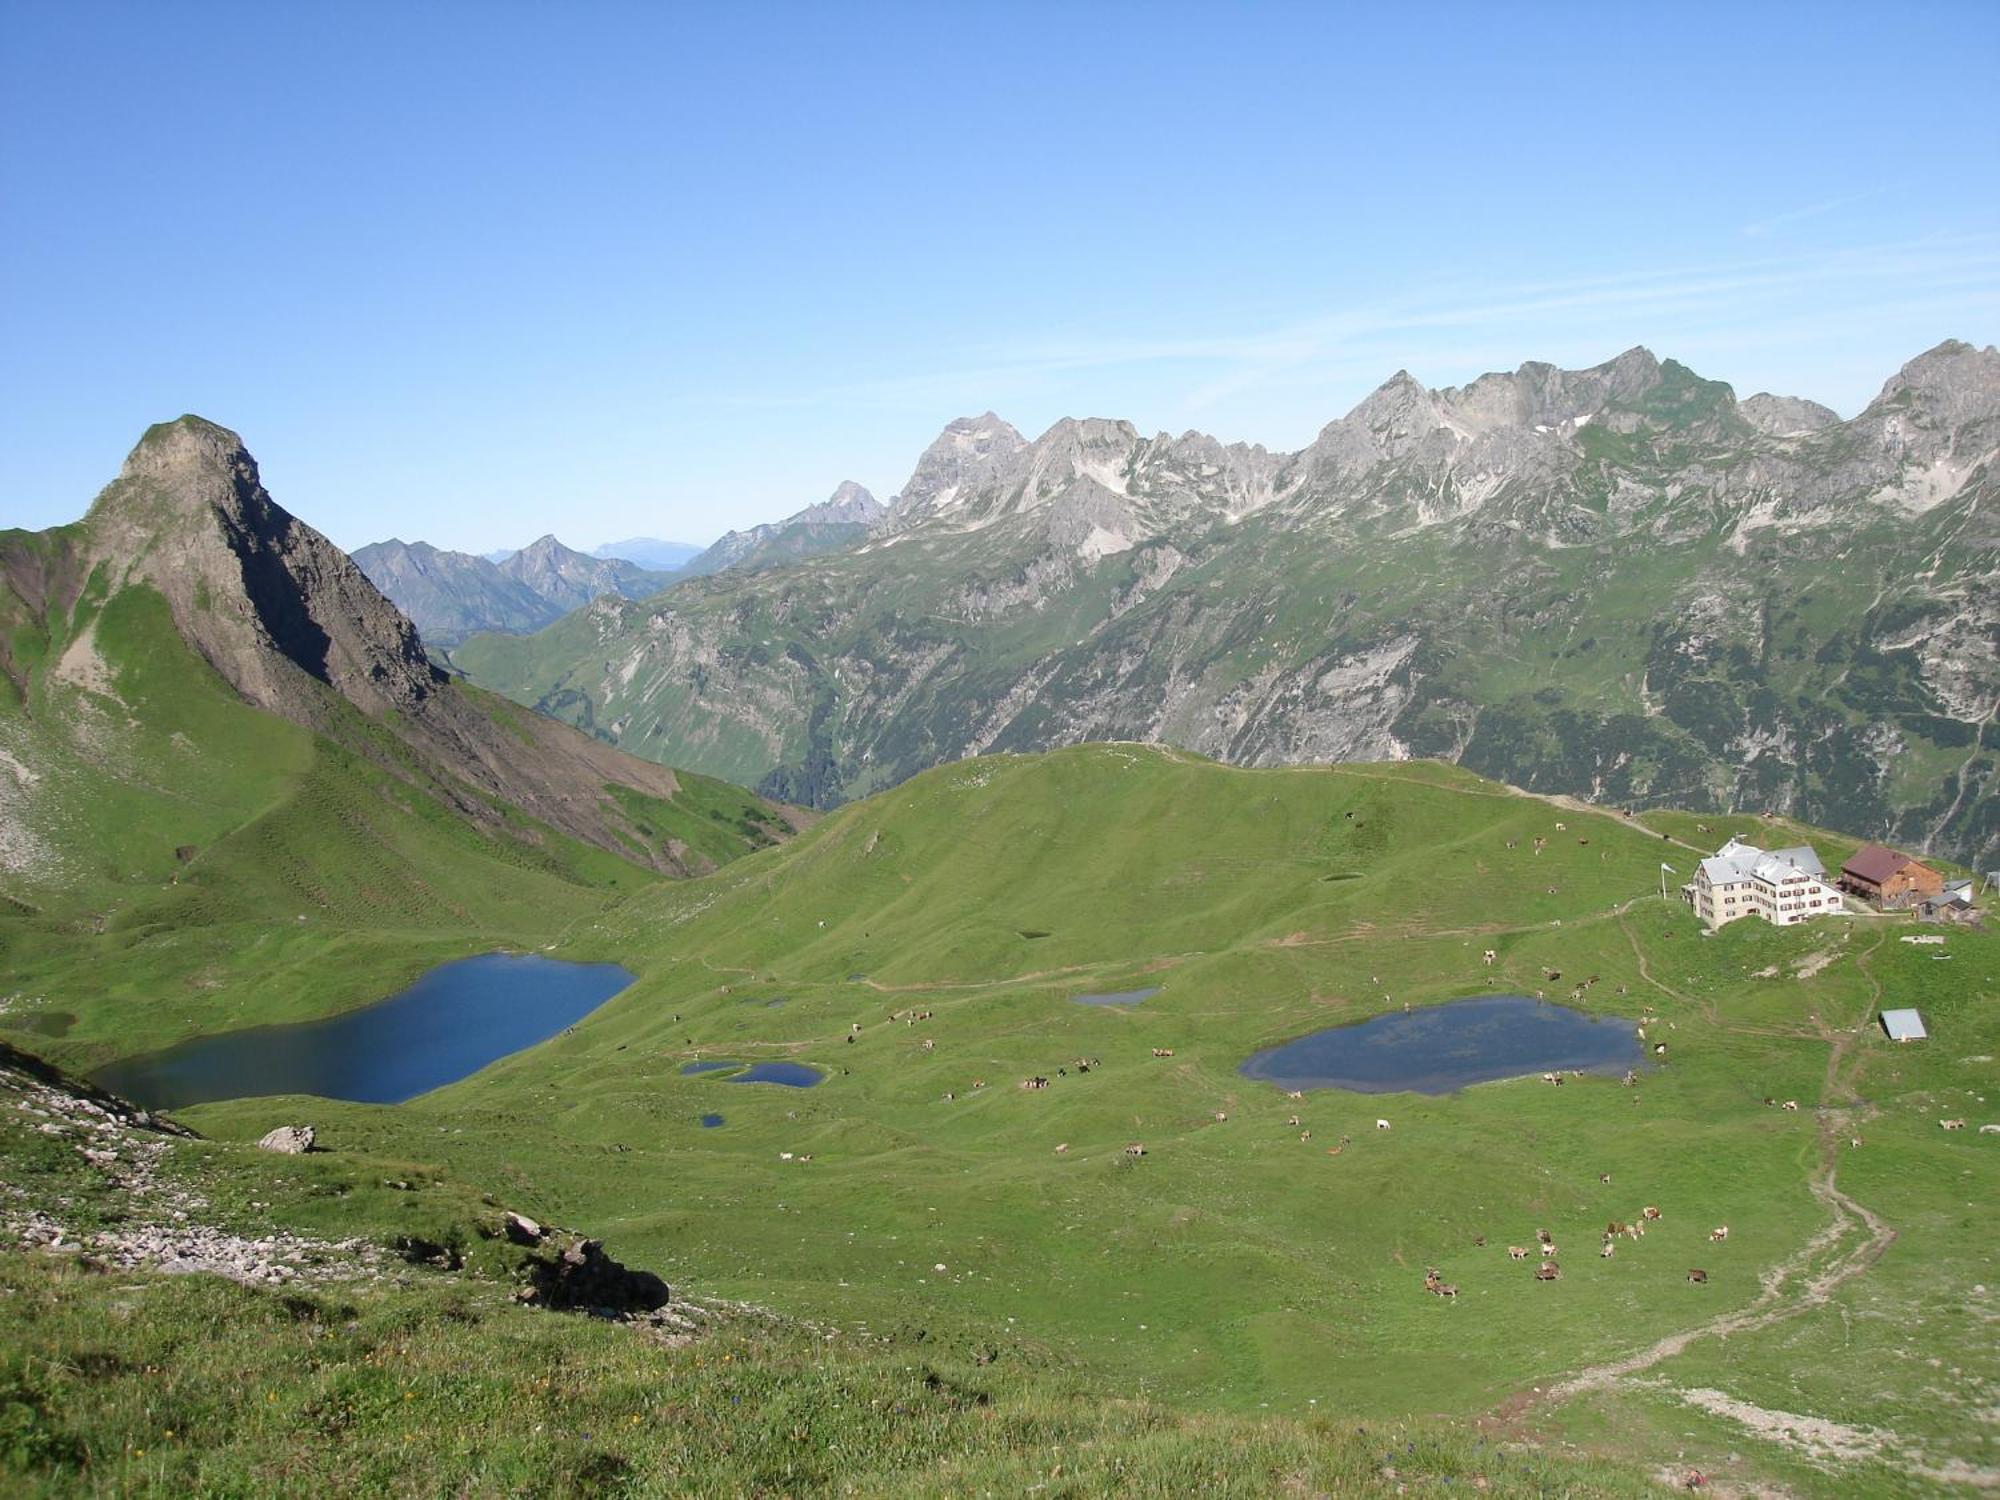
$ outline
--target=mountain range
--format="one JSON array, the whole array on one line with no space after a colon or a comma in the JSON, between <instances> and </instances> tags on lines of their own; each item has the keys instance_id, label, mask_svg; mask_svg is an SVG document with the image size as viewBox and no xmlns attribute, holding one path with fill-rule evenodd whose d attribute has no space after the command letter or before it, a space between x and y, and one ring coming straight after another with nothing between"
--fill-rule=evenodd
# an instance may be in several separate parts
<instances>
[{"instance_id":1,"label":"mountain range","mask_svg":"<svg viewBox=\"0 0 2000 1500\"><path fill-rule=\"evenodd\" d=\"M353 553L353 561L386 596L413 621L428 645L448 648L475 631L528 631L538 629L605 593L644 598L664 586L670 576L621 559L601 559L570 549L549 534L499 560L394 539L365 546Z\"/></svg>"},{"instance_id":2,"label":"mountain range","mask_svg":"<svg viewBox=\"0 0 2000 1500\"><path fill-rule=\"evenodd\" d=\"M1144 435L1126 421L1063 419L1032 441L993 413L949 423L881 514L859 507L830 551L687 579L648 599L602 598L532 636L468 638L453 659L471 678L619 744L823 808L966 755L1114 738L1168 743L1246 765L1435 756L1529 788L1623 803L1770 809L1973 860L2000 854L2000 597L1995 455L2000 446L2000 351L1949 341L1908 362L1852 420L1794 396L1749 396L1639 348L1582 371L1535 362L1455 388L1429 389L1402 371L1292 454L1192 433Z\"/></svg>"}]
</instances>

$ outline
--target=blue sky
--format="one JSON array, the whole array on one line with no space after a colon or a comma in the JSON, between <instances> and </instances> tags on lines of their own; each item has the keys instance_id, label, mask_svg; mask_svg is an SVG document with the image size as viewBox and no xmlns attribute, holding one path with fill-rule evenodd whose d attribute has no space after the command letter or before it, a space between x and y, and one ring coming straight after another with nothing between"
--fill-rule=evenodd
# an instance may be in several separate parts
<instances>
[{"instance_id":1,"label":"blue sky","mask_svg":"<svg viewBox=\"0 0 2000 1500\"><path fill-rule=\"evenodd\" d=\"M1811 395L1851 415L1901 362L1945 337L2000 342L1999 4L1752 6L880 5L0 4L0 525L44 526L79 515L147 423L193 410L241 431L280 501L350 548L392 534L477 550L553 531L579 546L636 533L696 540L798 508L854 477L887 498L946 420L992 407L1031 435L1067 413L1295 448L1401 366L1434 386L1534 359L1593 364L1639 342L1738 387Z\"/></svg>"}]
</instances>

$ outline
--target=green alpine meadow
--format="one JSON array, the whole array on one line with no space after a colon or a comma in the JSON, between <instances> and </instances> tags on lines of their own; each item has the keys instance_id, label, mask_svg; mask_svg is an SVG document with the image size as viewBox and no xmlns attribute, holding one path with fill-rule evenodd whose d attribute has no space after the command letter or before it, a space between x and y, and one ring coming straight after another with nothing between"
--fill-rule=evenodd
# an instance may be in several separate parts
<instances>
[{"instance_id":1,"label":"green alpine meadow","mask_svg":"<svg viewBox=\"0 0 2000 1500\"><path fill-rule=\"evenodd\" d=\"M1681 892L1727 838L1838 872L1868 840L1778 816L1534 793L1435 758L1237 767L1181 747L1118 741L953 760L816 813L644 760L452 677L345 555L275 502L234 433L191 417L151 429L80 523L0 538L5 628L0 1152L0 1461L22 1494L1650 1494L1688 1484L1744 1495L1951 1494L1996 1483L1990 1210L2000 1191L1991 1107L2000 953L1980 890L1952 920L1862 903L1788 927L1742 919L1706 931ZM360 1076L451 1040L393 1018L454 961L495 953L507 964L618 964L629 980L594 1011L414 1096L268 1090L298 1050L348 1048ZM265 1057L183 1106L151 1096L226 1041ZM1561 1012L1613 1060L1569 1058L1543 1025ZM1499 1034L1457 1030L1483 997L1516 997ZM1918 1011L1925 1040L1890 1041L1883 1012ZM1296 1059L1366 1021L1377 1042ZM125 1098L93 1081L112 1067L145 1082ZM1947 884L1974 873L1934 853L1919 864Z\"/></svg>"}]
</instances>

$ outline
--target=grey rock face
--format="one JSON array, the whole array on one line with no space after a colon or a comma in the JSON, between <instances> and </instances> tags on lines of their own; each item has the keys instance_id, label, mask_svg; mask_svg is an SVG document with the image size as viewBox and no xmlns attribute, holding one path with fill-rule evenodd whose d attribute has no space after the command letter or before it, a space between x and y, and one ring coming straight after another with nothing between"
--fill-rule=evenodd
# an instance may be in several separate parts
<instances>
[{"instance_id":1,"label":"grey rock face","mask_svg":"<svg viewBox=\"0 0 2000 1500\"><path fill-rule=\"evenodd\" d=\"M1819 403L1800 398L1759 393L1742 400L1739 408L1743 416L1758 431L1771 437L1793 437L1806 435L1838 424L1841 419L1836 411Z\"/></svg>"},{"instance_id":2,"label":"grey rock face","mask_svg":"<svg viewBox=\"0 0 2000 1500\"><path fill-rule=\"evenodd\" d=\"M317 1133L312 1126L282 1126L269 1132L259 1140L258 1145L263 1150L284 1154L305 1154L313 1151Z\"/></svg>"}]
</instances>

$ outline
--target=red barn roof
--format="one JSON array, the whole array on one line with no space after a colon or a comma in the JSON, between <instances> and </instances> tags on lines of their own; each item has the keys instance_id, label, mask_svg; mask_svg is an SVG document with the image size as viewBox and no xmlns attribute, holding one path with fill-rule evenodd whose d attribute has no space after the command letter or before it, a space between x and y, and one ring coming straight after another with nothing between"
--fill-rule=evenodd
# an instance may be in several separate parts
<instances>
[{"instance_id":1,"label":"red barn roof","mask_svg":"<svg viewBox=\"0 0 2000 1500\"><path fill-rule=\"evenodd\" d=\"M1881 845L1868 845L1861 849L1842 866L1842 873L1875 885L1880 885L1901 869L1912 862L1910 857Z\"/></svg>"}]
</instances>

